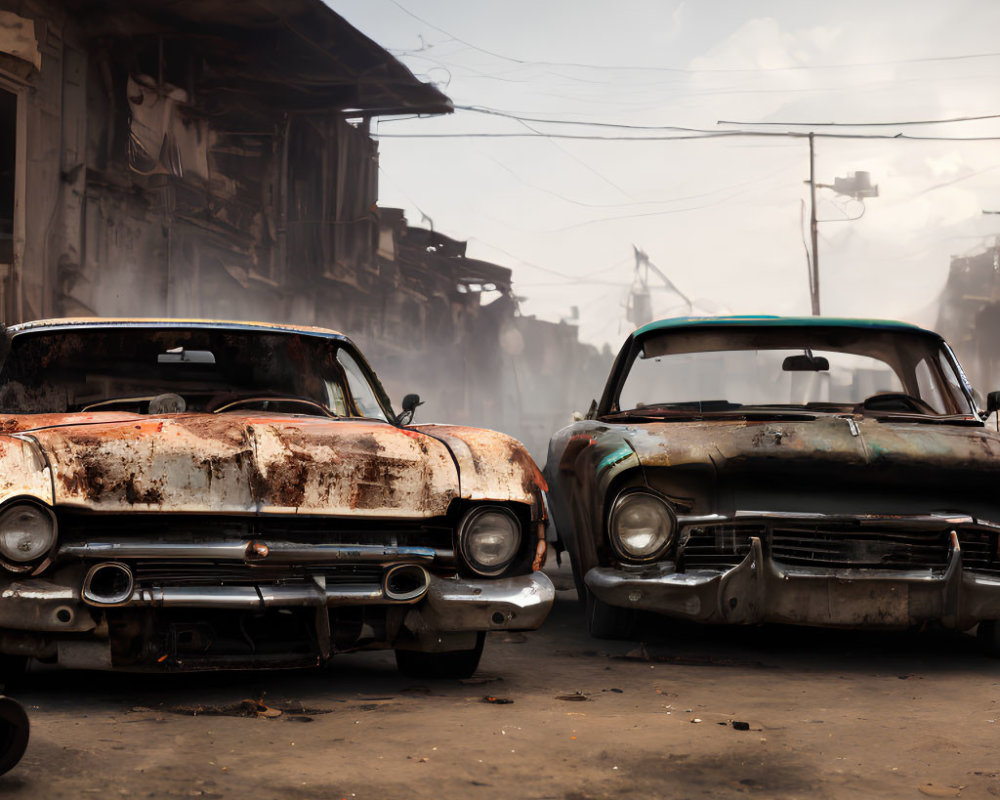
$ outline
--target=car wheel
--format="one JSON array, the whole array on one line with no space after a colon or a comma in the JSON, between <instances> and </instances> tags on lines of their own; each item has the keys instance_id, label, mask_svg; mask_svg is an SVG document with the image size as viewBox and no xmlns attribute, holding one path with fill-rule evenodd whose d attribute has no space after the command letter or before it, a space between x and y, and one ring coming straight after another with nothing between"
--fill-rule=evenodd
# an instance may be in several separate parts
<instances>
[{"instance_id":1,"label":"car wheel","mask_svg":"<svg viewBox=\"0 0 1000 800\"><path fill-rule=\"evenodd\" d=\"M585 589L587 622L589 631L592 637L603 639L629 639L634 638L637 630L638 614L634 609L624 608L609 605L596 597L589 590Z\"/></svg>"},{"instance_id":2,"label":"car wheel","mask_svg":"<svg viewBox=\"0 0 1000 800\"><path fill-rule=\"evenodd\" d=\"M1000 621L994 620L987 620L979 622L977 633L977 638L982 649L985 654L994 657L1000 657Z\"/></svg>"},{"instance_id":3,"label":"car wheel","mask_svg":"<svg viewBox=\"0 0 1000 800\"><path fill-rule=\"evenodd\" d=\"M28 657L19 655L0 654L0 686L6 688L16 681L25 673L28 661Z\"/></svg>"},{"instance_id":4,"label":"car wheel","mask_svg":"<svg viewBox=\"0 0 1000 800\"><path fill-rule=\"evenodd\" d=\"M7 697L0 696L0 775L6 773L19 762L27 747L29 736L29 720L23 709L19 704Z\"/></svg>"},{"instance_id":5,"label":"car wheel","mask_svg":"<svg viewBox=\"0 0 1000 800\"><path fill-rule=\"evenodd\" d=\"M410 677L436 679L459 679L471 677L477 669L483 652L485 640L485 632L478 632L476 645L468 650L432 653L408 650L395 650L396 663L400 672Z\"/></svg>"}]
</instances>

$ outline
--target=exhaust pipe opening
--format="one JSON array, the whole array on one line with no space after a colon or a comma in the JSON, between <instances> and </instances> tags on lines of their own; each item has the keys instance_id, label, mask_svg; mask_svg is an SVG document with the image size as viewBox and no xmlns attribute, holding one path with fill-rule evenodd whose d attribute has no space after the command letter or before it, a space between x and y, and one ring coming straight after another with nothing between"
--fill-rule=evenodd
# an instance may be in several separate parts
<instances>
[{"instance_id":1,"label":"exhaust pipe opening","mask_svg":"<svg viewBox=\"0 0 1000 800\"><path fill-rule=\"evenodd\" d=\"M392 600L400 602L413 601L422 597L428 590L430 583L430 575L424 567L416 564L401 564L390 567L385 573L383 579L383 589L386 597Z\"/></svg>"},{"instance_id":2,"label":"exhaust pipe opening","mask_svg":"<svg viewBox=\"0 0 1000 800\"><path fill-rule=\"evenodd\" d=\"M128 566L119 562L105 562L93 566L88 572L84 580L82 595L84 600L90 604L107 606L122 605L131 599L134 588L134 575Z\"/></svg>"},{"instance_id":3,"label":"exhaust pipe opening","mask_svg":"<svg viewBox=\"0 0 1000 800\"><path fill-rule=\"evenodd\" d=\"M14 767L21 759L26 749L29 738L29 720L23 708L15 701L0 694L0 776Z\"/></svg>"}]
</instances>

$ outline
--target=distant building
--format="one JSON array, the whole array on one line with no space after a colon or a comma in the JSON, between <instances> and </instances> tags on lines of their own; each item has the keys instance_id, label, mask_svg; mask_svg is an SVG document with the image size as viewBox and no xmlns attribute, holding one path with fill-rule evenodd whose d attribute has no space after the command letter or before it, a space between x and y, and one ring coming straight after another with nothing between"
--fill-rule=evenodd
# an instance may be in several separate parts
<instances>
[{"instance_id":1,"label":"distant building","mask_svg":"<svg viewBox=\"0 0 1000 800\"><path fill-rule=\"evenodd\" d=\"M547 322L520 315L508 268L466 257L466 243L407 223L401 209L378 209L381 222L377 261L388 307L372 316L374 328L366 333L351 332L378 364L390 394L396 399L409 392L418 392L427 404L417 412L418 420L447 421L494 428L511 433L524 442L539 461L544 461L548 439L553 431L567 424L573 411L586 412L592 398L599 396L611 362L611 354L580 342L576 325Z\"/></svg>"},{"instance_id":2,"label":"distant building","mask_svg":"<svg viewBox=\"0 0 1000 800\"><path fill-rule=\"evenodd\" d=\"M952 258L948 280L941 297L937 329L949 340L966 369L973 384L983 395L992 390L1000 389L1000 245L995 244L982 252L971 256Z\"/></svg>"}]
</instances>

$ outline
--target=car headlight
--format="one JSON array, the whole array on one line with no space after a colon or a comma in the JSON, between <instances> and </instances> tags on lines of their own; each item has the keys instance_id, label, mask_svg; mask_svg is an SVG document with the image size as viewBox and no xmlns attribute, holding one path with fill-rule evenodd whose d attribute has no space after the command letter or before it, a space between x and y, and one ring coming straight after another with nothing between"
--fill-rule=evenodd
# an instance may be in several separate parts
<instances>
[{"instance_id":1,"label":"car headlight","mask_svg":"<svg viewBox=\"0 0 1000 800\"><path fill-rule=\"evenodd\" d=\"M659 557L672 543L676 527L676 519L672 510L665 501L658 496L646 491L628 491L618 496L610 512L609 527L611 541L618 554L628 560L649 561Z\"/></svg>"},{"instance_id":2,"label":"car headlight","mask_svg":"<svg viewBox=\"0 0 1000 800\"><path fill-rule=\"evenodd\" d=\"M498 575L506 570L519 552L521 541L521 524L515 514L507 508L496 506L487 506L474 509L467 514L462 521L459 532L459 550L464 561L471 569L481 575L488 576Z\"/></svg>"},{"instance_id":3,"label":"car headlight","mask_svg":"<svg viewBox=\"0 0 1000 800\"><path fill-rule=\"evenodd\" d=\"M17 503L0 512L0 556L16 565L25 564L39 559L50 551L56 539L56 529L54 516L49 511L31 503Z\"/></svg>"}]
</instances>

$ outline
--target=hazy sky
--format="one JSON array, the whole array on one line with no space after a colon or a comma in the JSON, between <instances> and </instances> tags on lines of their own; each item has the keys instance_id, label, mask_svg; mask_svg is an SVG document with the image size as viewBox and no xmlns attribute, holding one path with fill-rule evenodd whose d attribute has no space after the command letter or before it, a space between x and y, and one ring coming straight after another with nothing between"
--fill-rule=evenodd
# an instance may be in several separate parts
<instances>
[{"instance_id":1,"label":"hazy sky","mask_svg":"<svg viewBox=\"0 0 1000 800\"><path fill-rule=\"evenodd\" d=\"M1000 4L992 0L820 2L710 0L597 2L593 0L327 0L339 14L402 60L419 78L436 83L457 105L483 107L527 118L634 126L676 126L714 131L753 130L953 137L1000 136L1000 120L913 126L830 128L819 123L867 123L936 120L1000 113ZM734 137L667 141L605 141L549 137L389 138L396 135L479 133L631 137L678 135L669 131L545 123L458 110L447 117L381 121L374 129L381 139L380 204L404 208L413 225L425 214L439 231L469 242L469 255L511 267L523 312L554 321L578 307L581 339L617 346L630 328L623 307L634 273L633 244L640 246L702 312L809 314L804 236L808 240L808 145L806 139ZM818 189L823 313L898 318L934 326L936 300L947 278L950 256L977 252L1000 231L1000 217L981 214L1000 207L1000 142L821 139L816 141L816 177L823 183L866 169L881 192L865 206L825 189ZM653 291L656 316L686 313L687 305L665 289Z\"/></svg>"}]
</instances>

